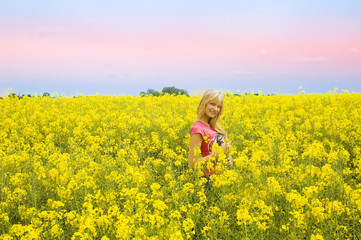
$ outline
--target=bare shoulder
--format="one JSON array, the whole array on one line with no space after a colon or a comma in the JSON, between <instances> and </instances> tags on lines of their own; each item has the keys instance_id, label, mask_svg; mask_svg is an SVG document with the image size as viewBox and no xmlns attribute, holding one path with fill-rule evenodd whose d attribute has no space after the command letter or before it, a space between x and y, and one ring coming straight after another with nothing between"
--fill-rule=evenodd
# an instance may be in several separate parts
<instances>
[{"instance_id":1,"label":"bare shoulder","mask_svg":"<svg viewBox=\"0 0 361 240\"><path fill-rule=\"evenodd\" d=\"M203 141L202 136L200 133L196 133L192 135L190 139L190 141L191 145L195 145L200 146L202 142Z\"/></svg>"}]
</instances>

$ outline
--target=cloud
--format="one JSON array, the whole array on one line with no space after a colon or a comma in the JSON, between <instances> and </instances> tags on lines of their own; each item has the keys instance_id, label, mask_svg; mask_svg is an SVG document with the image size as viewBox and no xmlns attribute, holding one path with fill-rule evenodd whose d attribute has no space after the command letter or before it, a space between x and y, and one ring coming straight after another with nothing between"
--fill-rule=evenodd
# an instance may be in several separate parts
<instances>
[{"instance_id":1,"label":"cloud","mask_svg":"<svg viewBox=\"0 0 361 240\"><path fill-rule=\"evenodd\" d=\"M115 64L111 63L107 63L103 65L104 67L109 68L115 67Z\"/></svg>"},{"instance_id":2,"label":"cloud","mask_svg":"<svg viewBox=\"0 0 361 240\"><path fill-rule=\"evenodd\" d=\"M350 48L346 50L346 52L351 53L355 53L356 54L360 53L360 50L357 48Z\"/></svg>"},{"instance_id":3,"label":"cloud","mask_svg":"<svg viewBox=\"0 0 361 240\"><path fill-rule=\"evenodd\" d=\"M247 76L252 75L252 72L248 71L240 70L234 70L233 73L233 75L238 76Z\"/></svg>"},{"instance_id":4,"label":"cloud","mask_svg":"<svg viewBox=\"0 0 361 240\"><path fill-rule=\"evenodd\" d=\"M43 38L50 37L61 34L69 32L69 28L59 27L54 29L41 28L37 29L36 33L39 38Z\"/></svg>"},{"instance_id":5,"label":"cloud","mask_svg":"<svg viewBox=\"0 0 361 240\"><path fill-rule=\"evenodd\" d=\"M304 58L299 58L298 61L305 62L322 62L327 61L327 59L323 57L302 57Z\"/></svg>"},{"instance_id":6,"label":"cloud","mask_svg":"<svg viewBox=\"0 0 361 240\"><path fill-rule=\"evenodd\" d=\"M105 76L109 79L117 79L118 78L118 74L114 73L110 73Z\"/></svg>"},{"instance_id":7,"label":"cloud","mask_svg":"<svg viewBox=\"0 0 361 240\"><path fill-rule=\"evenodd\" d=\"M86 25L90 27L98 26L100 23L98 20L92 20L86 23Z\"/></svg>"},{"instance_id":8,"label":"cloud","mask_svg":"<svg viewBox=\"0 0 361 240\"><path fill-rule=\"evenodd\" d=\"M54 32L56 31L45 28L41 27L43 28L38 28L36 32L36 33L39 38L44 38L53 36L56 33Z\"/></svg>"},{"instance_id":9,"label":"cloud","mask_svg":"<svg viewBox=\"0 0 361 240\"><path fill-rule=\"evenodd\" d=\"M258 55L260 56L264 56L269 55L269 52L265 49L261 49L258 51Z\"/></svg>"},{"instance_id":10,"label":"cloud","mask_svg":"<svg viewBox=\"0 0 361 240\"><path fill-rule=\"evenodd\" d=\"M283 71L279 73L281 74L279 75L286 76L293 74L292 73L288 71Z\"/></svg>"}]
</instances>

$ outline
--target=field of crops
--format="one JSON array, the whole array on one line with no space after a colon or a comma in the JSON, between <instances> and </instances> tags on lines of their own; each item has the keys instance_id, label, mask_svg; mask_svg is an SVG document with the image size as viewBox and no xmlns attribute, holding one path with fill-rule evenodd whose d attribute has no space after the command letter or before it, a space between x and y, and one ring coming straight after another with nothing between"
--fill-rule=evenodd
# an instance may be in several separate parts
<instances>
[{"instance_id":1,"label":"field of crops","mask_svg":"<svg viewBox=\"0 0 361 240\"><path fill-rule=\"evenodd\" d=\"M104 96L3 98L0 103L0 239L233 239L361 239L361 94L339 93L331 92L327 94L311 94L263 96L247 95L225 97L225 113L221 120L221 125L227 132L232 145L233 167L224 169L221 174L212 176L213 184L209 192L202 187L204 179L198 177L200 170L189 171L187 159L190 127L196 119L196 109L200 96L195 94L190 97L169 95L160 97Z\"/></svg>"}]
</instances>

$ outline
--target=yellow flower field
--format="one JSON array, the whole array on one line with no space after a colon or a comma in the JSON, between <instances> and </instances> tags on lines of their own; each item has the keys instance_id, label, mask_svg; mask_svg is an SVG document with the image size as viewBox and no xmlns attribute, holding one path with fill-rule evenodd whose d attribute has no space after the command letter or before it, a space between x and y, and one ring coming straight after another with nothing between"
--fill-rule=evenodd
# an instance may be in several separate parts
<instances>
[{"instance_id":1,"label":"yellow flower field","mask_svg":"<svg viewBox=\"0 0 361 240\"><path fill-rule=\"evenodd\" d=\"M158 97L147 96L137 97L128 96L28 97L21 99L7 97L0 101L0 239L233 239L361 239L361 94L331 92L327 94L311 94L263 96L247 95L235 96L231 94L225 97L225 112L220 123L228 133L228 138L232 144L233 168L223 168L221 174L213 176L212 190L206 191L202 186L204 179L198 177L200 170L189 171L187 159L190 127L196 119L196 109L200 96L195 94L190 97L169 95Z\"/></svg>"}]
</instances>

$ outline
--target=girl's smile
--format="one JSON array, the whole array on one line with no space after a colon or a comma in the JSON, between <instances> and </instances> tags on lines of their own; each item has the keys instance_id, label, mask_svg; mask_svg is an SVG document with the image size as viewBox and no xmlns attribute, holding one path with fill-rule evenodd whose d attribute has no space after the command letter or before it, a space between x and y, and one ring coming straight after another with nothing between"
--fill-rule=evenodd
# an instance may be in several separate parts
<instances>
[{"instance_id":1,"label":"girl's smile","mask_svg":"<svg viewBox=\"0 0 361 240\"><path fill-rule=\"evenodd\" d=\"M219 113L221 109L221 105L217 102L216 101L212 101L208 103L205 108L205 114L208 119L210 119L216 117L218 113Z\"/></svg>"}]
</instances>

